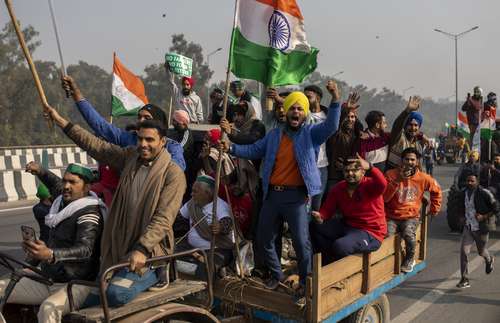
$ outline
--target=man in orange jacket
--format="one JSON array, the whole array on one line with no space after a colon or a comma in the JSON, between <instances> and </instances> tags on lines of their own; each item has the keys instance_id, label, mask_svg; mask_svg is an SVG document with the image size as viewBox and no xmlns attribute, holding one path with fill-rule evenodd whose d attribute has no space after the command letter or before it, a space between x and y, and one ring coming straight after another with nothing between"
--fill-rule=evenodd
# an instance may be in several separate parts
<instances>
[{"instance_id":1,"label":"man in orange jacket","mask_svg":"<svg viewBox=\"0 0 500 323\"><path fill-rule=\"evenodd\" d=\"M398 168L387 171L385 175L388 183L387 189L384 194L385 210L387 219L388 231L388 236L398 232L405 241L406 247L405 257L402 263L401 271L406 272L411 272L415 263L414 259L416 244L416 230L419 223L420 211L424 192L428 191L430 194L430 213L433 217L437 215L441 207L442 193L441 188L435 179L429 175L419 170L418 164L421 157L417 149L410 147L402 151L402 164Z\"/></svg>"}]
</instances>

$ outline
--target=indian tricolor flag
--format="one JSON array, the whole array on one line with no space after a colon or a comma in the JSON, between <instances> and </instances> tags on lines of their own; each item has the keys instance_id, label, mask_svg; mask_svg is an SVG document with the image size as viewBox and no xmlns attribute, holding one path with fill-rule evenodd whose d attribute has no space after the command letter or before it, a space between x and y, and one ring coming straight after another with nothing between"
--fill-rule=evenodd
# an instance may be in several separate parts
<instances>
[{"instance_id":1,"label":"indian tricolor flag","mask_svg":"<svg viewBox=\"0 0 500 323\"><path fill-rule=\"evenodd\" d=\"M231 54L231 71L239 78L256 80L268 86L275 86L301 83L305 77L314 71L317 65L317 55L319 51L308 44L304 28L303 17L295 0L237 0L235 23L232 37Z\"/></svg>"},{"instance_id":2,"label":"indian tricolor flag","mask_svg":"<svg viewBox=\"0 0 500 323\"><path fill-rule=\"evenodd\" d=\"M483 114L483 119L481 123L480 138L483 140L491 140L493 135L493 133L496 129L496 109L491 107L489 111L484 111Z\"/></svg>"},{"instance_id":3,"label":"indian tricolor flag","mask_svg":"<svg viewBox=\"0 0 500 323\"><path fill-rule=\"evenodd\" d=\"M145 90L144 85L141 79L125 68L114 53L112 90L112 116L114 117L128 115L135 115L141 107L148 103L148 100L145 94Z\"/></svg>"},{"instance_id":4,"label":"indian tricolor flag","mask_svg":"<svg viewBox=\"0 0 500 323\"><path fill-rule=\"evenodd\" d=\"M470 135L470 131L466 115L465 116L462 112L458 112L458 124L457 128L458 132L462 134L465 137L463 138L469 139Z\"/></svg>"}]
</instances>

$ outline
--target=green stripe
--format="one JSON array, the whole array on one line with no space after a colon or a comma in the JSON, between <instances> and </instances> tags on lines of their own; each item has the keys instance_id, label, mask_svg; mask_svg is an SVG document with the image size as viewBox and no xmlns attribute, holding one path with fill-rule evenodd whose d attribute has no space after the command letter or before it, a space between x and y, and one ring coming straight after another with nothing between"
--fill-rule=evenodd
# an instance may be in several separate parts
<instances>
[{"instance_id":1,"label":"green stripe","mask_svg":"<svg viewBox=\"0 0 500 323\"><path fill-rule=\"evenodd\" d=\"M493 130L492 130L488 128L482 128L480 131L480 138L486 140L491 140L493 135Z\"/></svg>"},{"instance_id":2,"label":"green stripe","mask_svg":"<svg viewBox=\"0 0 500 323\"><path fill-rule=\"evenodd\" d=\"M462 134L464 138L469 139L469 136L470 138L469 132L462 128L458 128L458 132Z\"/></svg>"},{"instance_id":3,"label":"green stripe","mask_svg":"<svg viewBox=\"0 0 500 323\"><path fill-rule=\"evenodd\" d=\"M240 78L256 80L268 86L277 86L295 84L299 84L311 73L317 68L317 57L319 50L314 48L308 53L300 51L293 51L287 54L275 49L256 44L245 39L237 27L233 32L232 57L231 70L233 74Z\"/></svg>"},{"instance_id":4,"label":"green stripe","mask_svg":"<svg viewBox=\"0 0 500 323\"><path fill-rule=\"evenodd\" d=\"M136 116L137 112L140 107L135 108L130 110L125 109L125 107L119 98L112 96L112 111L111 115L114 117L123 116Z\"/></svg>"}]
</instances>

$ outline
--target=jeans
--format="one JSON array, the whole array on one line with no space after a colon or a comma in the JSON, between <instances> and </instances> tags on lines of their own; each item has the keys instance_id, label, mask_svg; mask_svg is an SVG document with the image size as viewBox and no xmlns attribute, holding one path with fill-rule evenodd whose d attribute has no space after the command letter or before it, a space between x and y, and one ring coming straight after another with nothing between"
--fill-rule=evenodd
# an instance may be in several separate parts
<instances>
[{"instance_id":1,"label":"jeans","mask_svg":"<svg viewBox=\"0 0 500 323\"><path fill-rule=\"evenodd\" d=\"M335 260L338 260L352 254L359 253L369 252L377 250L380 246L381 242L373 237L366 231L348 226L341 220L336 218L328 220L321 224L311 222L311 235L313 244L314 252L322 254L323 262L323 266Z\"/></svg>"},{"instance_id":2,"label":"jeans","mask_svg":"<svg viewBox=\"0 0 500 323\"><path fill-rule=\"evenodd\" d=\"M122 269L115 274L112 278L106 291L109 306L122 306L133 300L137 295L146 290L158 282L157 273L153 270L148 270L142 275L136 274L135 272L131 272L126 269ZM99 304L99 295L91 293L85 301L83 307L89 307Z\"/></svg>"},{"instance_id":3,"label":"jeans","mask_svg":"<svg viewBox=\"0 0 500 323\"><path fill-rule=\"evenodd\" d=\"M316 195L311 198L311 209L314 211L319 211L321 204L323 196L325 193L328 177L328 166L324 167L319 168L320 173L321 185L321 193Z\"/></svg>"},{"instance_id":4,"label":"jeans","mask_svg":"<svg viewBox=\"0 0 500 323\"><path fill-rule=\"evenodd\" d=\"M413 219L399 220L387 219L388 232L388 236L393 234L399 233L401 237L405 242L406 249L406 253L405 260L410 261L414 259L416 246L416 232L419 221L418 217Z\"/></svg>"},{"instance_id":5,"label":"jeans","mask_svg":"<svg viewBox=\"0 0 500 323\"><path fill-rule=\"evenodd\" d=\"M281 236L281 231L283 222L287 222L292 238L292 244L298 259L298 264L300 283L305 286L305 281L306 277L311 271L311 265L312 249L310 240L308 227L309 223L309 217L306 211L307 193L305 189L278 191L269 190L269 194L264 202L262 207L258 225L259 231L258 237L260 241L259 246L273 277L279 280L284 280L284 275L281 269L281 264L276 247L276 239Z\"/></svg>"}]
</instances>

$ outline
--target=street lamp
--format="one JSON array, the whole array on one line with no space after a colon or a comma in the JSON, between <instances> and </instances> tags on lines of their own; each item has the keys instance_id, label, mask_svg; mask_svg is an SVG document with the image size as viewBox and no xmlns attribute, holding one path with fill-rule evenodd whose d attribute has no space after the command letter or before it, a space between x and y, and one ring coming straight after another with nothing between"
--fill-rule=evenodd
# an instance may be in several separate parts
<instances>
[{"instance_id":1,"label":"street lamp","mask_svg":"<svg viewBox=\"0 0 500 323\"><path fill-rule=\"evenodd\" d=\"M402 90L403 96L404 99L405 97L405 93L410 90L415 88L413 87L415 86L411 86Z\"/></svg>"},{"instance_id":2,"label":"street lamp","mask_svg":"<svg viewBox=\"0 0 500 323\"><path fill-rule=\"evenodd\" d=\"M217 49L207 54L207 65L208 69L210 65L210 56L211 56L217 53L223 49L221 48L217 48ZM207 81L207 105L206 105L208 113L210 113L209 108L210 104L210 100L209 85L208 83L209 79Z\"/></svg>"},{"instance_id":3,"label":"street lamp","mask_svg":"<svg viewBox=\"0 0 500 323\"><path fill-rule=\"evenodd\" d=\"M458 52L457 54L458 48L458 39L466 34L479 28L479 26L475 26L463 32L456 34L451 33L443 31L439 29L434 29L434 31L441 33L453 39L454 40L455 50L455 126L459 125L458 124Z\"/></svg>"}]
</instances>

